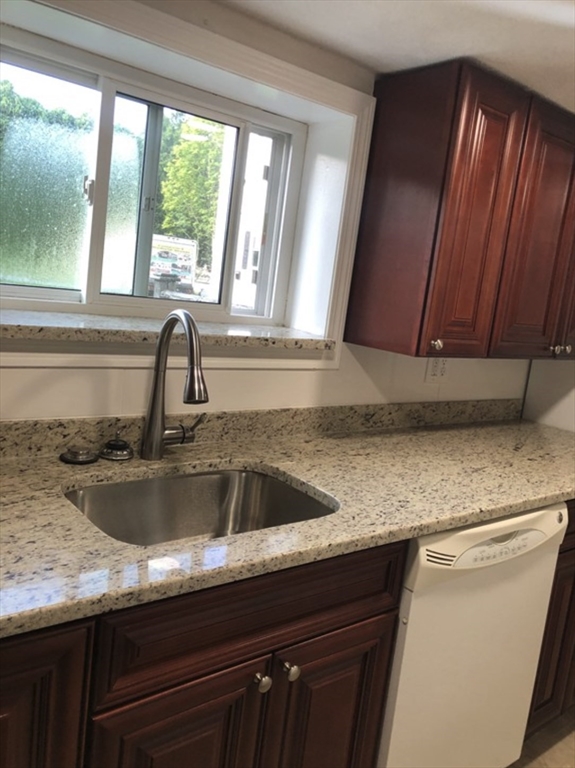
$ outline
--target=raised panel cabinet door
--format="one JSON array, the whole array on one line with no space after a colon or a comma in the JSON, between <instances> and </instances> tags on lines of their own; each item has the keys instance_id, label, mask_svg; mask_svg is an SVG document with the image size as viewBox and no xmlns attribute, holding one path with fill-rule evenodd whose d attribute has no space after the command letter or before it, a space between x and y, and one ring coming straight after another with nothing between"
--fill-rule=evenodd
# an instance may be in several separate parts
<instances>
[{"instance_id":1,"label":"raised panel cabinet door","mask_svg":"<svg viewBox=\"0 0 575 768\"><path fill-rule=\"evenodd\" d=\"M528 726L528 731L535 730L562 713L571 699L572 693L570 689L573 679L573 664L575 660L575 548L559 554L539 663Z\"/></svg>"},{"instance_id":2,"label":"raised panel cabinet door","mask_svg":"<svg viewBox=\"0 0 575 768\"><path fill-rule=\"evenodd\" d=\"M565 250L568 267L563 297L561 301L561 308L559 322L558 342L560 347L558 359L575 359L575 175L572 181L566 223L566 231L561 243Z\"/></svg>"},{"instance_id":3,"label":"raised panel cabinet door","mask_svg":"<svg viewBox=\"0 0 575 768\"><path fill-rule=\"evenodd\" d=\"M90 768L207 768L251 768L255 765L258 735L266 698L270 693L260 691L255 678L257 674L266 675L271 656L266 656L136 702L97 716L93 720Z\"/></svg>"},{"instance_id":4,"label":"raised panel cabinet door","mask_svg":"<svg viewBox=\"0 0 575 768\"><path fill-rule=\"evenodd\" d=\"M417 354L431 262L441 202L461 66L456 60L409 72L401 72L383 76L376 83L374 93L377 100L348 309L344 340L348 342L410 355Z\"/></svg>"},{"instance_id":5,"label":"raised panel cabinet door","mask_svg":"<svg viewBox=\"0 0 575 768\"><path fill-rule=\"evenodd\" d=\"M523 158L515 198L490 350L490 355L502 357L552 357L554 347L561 343L559 327L570 260L573 256L573 239L575 223L572 188L575 163L575 116L550 103L534 97L528 124Z\"/></svg>"},{"instance_id":6,"label":"raised panel cabinet door","mask_svg":"<svg viewBox=\"0 0 575 768\"><path fill-rule=\"evenodd\" d=\"M502 78L464 63L457 110L458 127L452 148L429 290L419 349L419 355L482 357L487 355L517 175L530 98L524 89Z\"/></svg>"},{"instance_id":7,"label":"raised panel cabinet door","mask_svg":"<svg viewBox=\"0 0 575 768\"><path fill-rule=\"evenodd\" d=\"M17 637L3 641L0 646L0 767L5 768L76 768L83 763L81 755L85 728L88 675L88 657L92 639L92 623L69 628L36 632L23 638Z\"/></svg>"},{"instance_id":8,"label":"raised panel cabinet door","mask_svg":"<svg viewBox=\"0 0 575 768\"><path fill-rule=\"evenodd\" d=\"M274 689L270 698L263 743L261 764L262 768L365 768L375 764L397 612L373 618L283 650L275 655L272 674Z\"/></svg>"}]
</instances>

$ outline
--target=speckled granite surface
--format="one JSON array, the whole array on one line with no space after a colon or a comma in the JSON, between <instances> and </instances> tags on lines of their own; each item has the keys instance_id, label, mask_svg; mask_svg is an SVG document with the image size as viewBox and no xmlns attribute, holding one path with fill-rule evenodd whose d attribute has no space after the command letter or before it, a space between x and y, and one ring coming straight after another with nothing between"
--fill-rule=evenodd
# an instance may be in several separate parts
<instances>
[{"instance_id":1,"label":"speckled granite surface","mask_svg":"<svg viewBox=\"0 0 575 768\"><path fill-rule=\"evenodd\" d=\"M197 441L200 446L226 441L243 441L248 434L258 441L274 442L279 439L312 437L342 434L367 430L407 428L445 424L476 423L490 421L518 420L521 410L521 400L508 400L492 400L318 407L314 408L219 412L205 414L205 420L197 429ZM119 431L123 438L135 446L140 444L143 425L143 418L60 419L39 421L0 421L0 456L26 457L42 454L58 454L71 445L86 445L96 450ZM199 411L191 413L168 416L167 423L191 425L198 417Z\"/></svg>"},{"instance_id":2,"label":"speckled granite surface","mask_svg":"<svg viewBox=\"0 0 575 768\"><path fill-rule=\"evenodd\" d=\"M98 315L11 310L3 310L0 314L0 337L5 341L50 342L58 341L90 343L156 343L163 320L147 318L127 318ZM198 326L204 352L209 355L211 348L267 348L330 351L335 348L335 341L321 338L305 332L288 328L254 325L207 323L199 322ZM175 344L184 337L180 327L176 327L173 338Z\"/></svg>"},{"instance_id":3,"label":"speckled granite surface","mask_svg":"<svg viewBox=\"0 0 575 768\"><path fill-rule=\"evenodd\" d=\"M195 590L394 541L522 511L575 496L575 469L572 433L523 422L358 433L346 436L283 437L270 441L223 439L217 444L170 449L162 462L101 463L84 467L70 467L42 456L31 462L20 458L2 461L2 571L0 635L13 634ZM99 482L131 479L224 466L258 468L308 484L336 499L340 510L324 518L198 543L185 540L143 547L118 542L98 530L63 496L63 490Z\"/></svg>"}]
</instances>

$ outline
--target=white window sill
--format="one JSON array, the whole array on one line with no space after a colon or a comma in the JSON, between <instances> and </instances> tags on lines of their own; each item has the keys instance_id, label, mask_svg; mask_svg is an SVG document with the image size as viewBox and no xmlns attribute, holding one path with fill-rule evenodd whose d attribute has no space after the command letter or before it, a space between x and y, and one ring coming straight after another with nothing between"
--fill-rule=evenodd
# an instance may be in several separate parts
<instances>
[{"instance_id":1,"label":"white window sill","mask_svg":"<svg viewBox=\"0 0 575 768\"><path fill-rule=\"evenodd\" d=\"M84 314L14 310L1 310L0 315L0 334L4 359L11 353L18 353L95 356L151 356L163 321L152 318L131 318ZM296 360L318 361L332 359L336 345L335 341L291 328L269 326L198 322L204 360L210 368L210 359L215 360L214 367L221 367L221 358L233 358L254 363L273 360L286 362ZM174 332L171 353L182 356L185 351L183 330L177 326Z\"/></svg>"}]
</instances>

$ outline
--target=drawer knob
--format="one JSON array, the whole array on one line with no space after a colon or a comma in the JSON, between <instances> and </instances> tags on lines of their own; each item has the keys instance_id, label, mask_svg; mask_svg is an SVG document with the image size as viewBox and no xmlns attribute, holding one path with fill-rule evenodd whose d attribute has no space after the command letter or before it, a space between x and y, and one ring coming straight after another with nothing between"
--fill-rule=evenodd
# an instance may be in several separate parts
<instances>
[{"instance_id":1,"label":"drawer knob","mask_svg":"<svg viewBox=\"0 0 575 768\"><path fill-rule=\"evenodd\" d=\"M254 682L258 685L258 691L263 694L268 692L272 686L273 681L271 677L257 672L254 678Z\"/></svg>"},{"instance_id":2,"label":"drawer knob","mask_svg":"<svg viewBox=\"0 0 575 768\"><path fill-rule=\"evenodd\" d=\"M440 351L442 350L444 345L442 340L440 339L436 339L438 340L431 340L430 344L436 351Z\"/></svg>"},{"instance_id":3,"label":"drawer knob","mask_svg":"<svg viewBox=\"0 0 575 768\"><path fill-rule=\"evenodd\" d=\"M564 348L560 345L554 345L550 346L550 350L553 354L557 356L560 355Z\"/></svg>"},{"instance_id":4,"label":"drawer knob","mask_svg":"<svg viewBox=\"0 0 575 768\"><path fill-rule=\"evenodd\" d=\"M571 344L567 344L563 349L566 355L567 354L571 354L573 348Z\"/></svg>"},{"instance_id":5,"label":"drawer knob","mask_svg":"<svg viewBox=\"0 0 575 768\"><path fill-rule=\"evenodd\" d=\"M294 682L300 677L301 673L301 669L299 666L290 664L289 662L284 662L283 667L283 671L286 672L289 682Z\"/></svg>"}]
</instances>

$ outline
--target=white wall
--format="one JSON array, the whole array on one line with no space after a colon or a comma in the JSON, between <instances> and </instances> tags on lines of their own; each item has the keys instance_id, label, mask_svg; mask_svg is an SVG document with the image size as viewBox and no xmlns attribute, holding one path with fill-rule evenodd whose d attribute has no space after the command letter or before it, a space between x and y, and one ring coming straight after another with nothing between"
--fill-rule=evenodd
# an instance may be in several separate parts
<instances>
[{"instance_id":1,"label":"white wall","mask_svg":"<svg viewBox=\"0 0 575 768\"><path fill-rule=\"evenodd\" d=\"M344 345L340 368L321 370L258 370L210 368L205 372L211 402L201 410L217 411L329 405L458 400L519 398L523 396L528 365L526 361L482 360L449 360L446 378L432 384L424 383L427 361L351 345ZM7 420L142 415L145 411L151 380L151 368L120 367L116 368L35 367L34 355L8 355L8 367L0 367L0 418ZM167 374L166 409L170 414L198 410L198 406L182 406L182 394L185 371L172 365Z\"/></svg>"},{"instance_id":2,"label":"white wall","mask_svg":"<svg viewBox=\"0 0 575 768\"><path fill-rule=\"evenodd\" d=\"M325 405L453 400L522 398L526 381L527 363L523 361L451 360L448 365L448 376L435 384L424 383L427 361L344 344L340 369L307 370L297 369L260 370L209 368L206 375L210 396L209 410L226 410L314 406ZM71 356L67 367L46 366L45 357L22 353L5 356L10 359L0 370L0 419L22 419L138 415L144 412L151 379L151 367L136 367L119 357L113 367L83 367L82 358ZM344 58L293 38L224 7L201 0L139 0L143 4L170 14L222 36L366 93L371 93L373 74ZM167 378L167 411L172 413L184 411L181 399L184 371L172 366ZM89 4L47 0L49 4L79 12Z\"/></svg>"},{"instance_id":3,"label":"white wall","mask_svg":"<svg viewBox=\"0 0 575 768\"><path fill-rule=\"evenodd\" d=\"M219 3L215 3L210 0L136 0L141 3L162 12L176 17L217 34L270 55L371 95L373 88L374 72L341 54L327 50L298 38Z\"/></svg>"},{"instance_id":4,"label":"white wall","mask_svg":"<svg viewBox=\"0 0 575 768\"><path fill-rule=\"evenodd\" d=\"M534 361L532 366L527 390L523 417L528 420L535 421L562 429L575 431L575 361L566 361L546 360L544 361Z\"/></svg>"}]
</instances>

